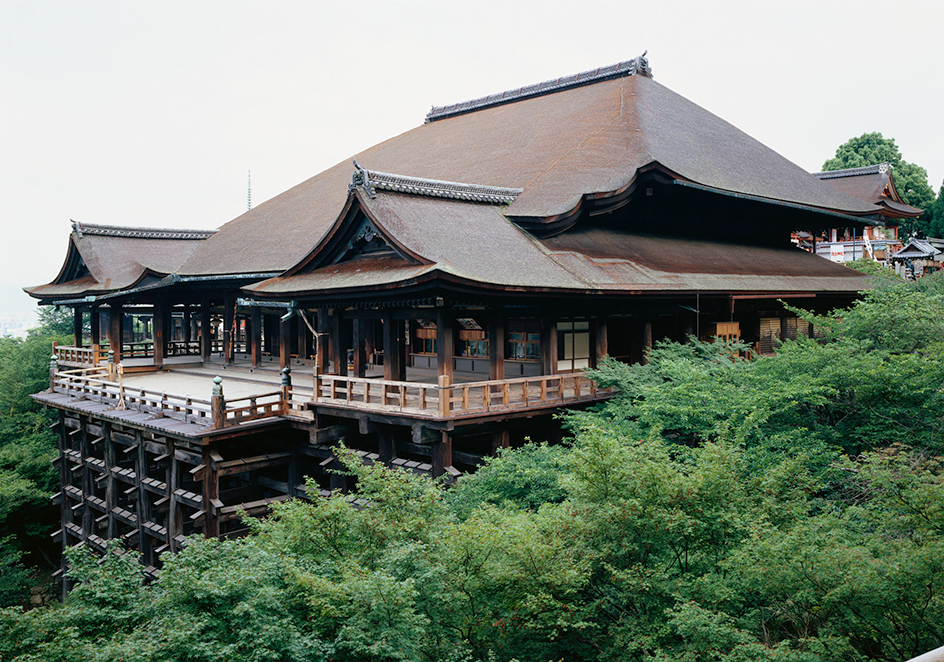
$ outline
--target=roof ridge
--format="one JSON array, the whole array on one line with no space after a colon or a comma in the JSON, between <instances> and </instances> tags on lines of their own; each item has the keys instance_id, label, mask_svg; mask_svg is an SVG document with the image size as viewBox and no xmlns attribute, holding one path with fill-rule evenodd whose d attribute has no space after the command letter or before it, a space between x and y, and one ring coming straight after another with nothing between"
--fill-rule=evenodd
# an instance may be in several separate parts
<instances>
[{"instance_id":1,"label":"roof ridge","mask_svg":"<svg viewBox=\"0 0 944 662\"><path fill-rule=\"evenodd\" d=\"M216 230L175 229L171 228L160 228L128 227L82 223L72 220L73 231L80 237L87 235L135 238L172 239L205 239L215 234Z\"/></svg>"},{"instance_id":2,"label":"roof ridge","mask_svg":"<svg viewBox=\"0 0 944 662\"><path fill-rule=\"evenodd\" d=\"M401 175L370 170L363 168L354 160L355 173L348 190L353 190L359 186L363 187L371 198L375 197L375 189L425 196L497 204L511 204L524 189L464 183Z\"/></svg>"},{"instance_id":3,"label":"roof ridge","mask_svg":"<svg viewBox=\"0 0 944 662\"><path fill-rule=\"evenodd\" d=\"M887 172L894 168L888 161L877 164L866 166L814 173L812 174L819 179L827 179L838 178L871 174L879 174Z\"/></svg>"},{"instance_id":4,"label":"roof ridge","mask_svg":"<svg viewBox=\"0 0 944 662\"><path fill-rule=\"evenodd\" d=\"M653 78L645 50L642 55L626 61L526 86L479 98L443 106L433 106L427 115L424 123L474 111L487 107L495 106L589 84L600 81L640 74L646 77Z\"/></svg>"}]
</instances>

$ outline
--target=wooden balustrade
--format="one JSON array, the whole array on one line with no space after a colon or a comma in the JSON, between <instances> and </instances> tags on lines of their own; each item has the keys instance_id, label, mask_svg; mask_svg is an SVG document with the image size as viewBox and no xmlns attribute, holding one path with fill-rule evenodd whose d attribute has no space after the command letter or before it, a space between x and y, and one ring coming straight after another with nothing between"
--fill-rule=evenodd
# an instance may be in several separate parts
<instances>
[{"instance_id":1,"label":"wooden balustrade","mask_svg":"<svg viewBox=\"0 0 944 662\"><path fill-rule=\"evenodd\" d=\"M140 388L127 386L108 380L108 371L104 368L84 368L84 369L61 371L56 372L53 381L53 390L76 398L111 404L118 408L137 411L175 419L194 424L208 424L210 414L210 401Z\"/></svg>"},{"instance_id":2,"label":"wooden balustrade","mask_svg":"<svg viewBox=\"0 0 944 662\"><path fill-rule=\"evenodd\" d=\"M96 366L105 356L98 345L90 347L60 346L53 342L53 353L56 357L59 364L70 366Z\"/></svg>"},{"instance_id":3,"label":"wooden balustrade","mask_svg":"<svg viewBox=\"0 0 944 662\"><path fill-rule=\"evenodd\" d=\"M309 419L313 416L307 405L311 402L430 418L446 418L524 409L560 406L610 396L610 389L600 389L582 373L552 375L452 384L444 376L435 384L315 374L312 392L294 387L289 381L278 390L227 400L223 396L220 379L214 380L219 390L209 401L123 385L110 380L108 369L103 367L55 371L52 380L53 390L77 398L113 404L117 407L162 416L219 429L259 419L286 416Z\"/></svg>"},{"instance_id":4,"label":"wooden balustrade","mask_svg":"<svg viewBox=\"0 0 944 662\"><path fill-rule=\"evenodd\" d=\"M571 373L500 380L450 384L444 377L439 384L394 381L331 375L315 375L314 399L319 402L364 408L391 409L406 413L444 418L479 413L518 409L535 408L595 399L599 396L609 394L609 390L598 390L595 383L582 373Z\"/></svg>"}]
</instances>

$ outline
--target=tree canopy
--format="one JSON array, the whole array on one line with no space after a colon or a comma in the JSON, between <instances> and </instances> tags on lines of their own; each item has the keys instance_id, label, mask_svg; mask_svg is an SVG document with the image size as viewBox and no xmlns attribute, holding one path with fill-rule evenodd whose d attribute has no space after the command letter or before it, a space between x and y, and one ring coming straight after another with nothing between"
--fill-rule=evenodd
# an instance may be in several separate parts
<instances>
[{"instance_id":1,"label":"tree canopy","mask_svg":"<svg viewBox=\"0 0 944 662\"><path fill-rule=\"evenodd\" d=\"M0 659L22 662L38 660L312 661L451 660L465 662L575 660L694 662L903 660L938 647L944 636L944 364L944 276L929 276L910 284L886 275L851 308L826 317L801 312L825 334L822 340L785 341L775 356L741 358L738 345L719 342L660 343L645 366L607 362L593 375L600 383L619 385L620 395L589 411L566 415L570 437L559 447L536 443L504 451L451 487L408 472L367 463L339 448L344 470L356 477L356 494L276 504L268 518L249 521L251 536L237 540L190 539L181 553L164 555L160 578L145 586L139 564L116 542L101 560L79 546L69 552L76 587L63 607L0 610Z\"/></svg>"}]
</instances>

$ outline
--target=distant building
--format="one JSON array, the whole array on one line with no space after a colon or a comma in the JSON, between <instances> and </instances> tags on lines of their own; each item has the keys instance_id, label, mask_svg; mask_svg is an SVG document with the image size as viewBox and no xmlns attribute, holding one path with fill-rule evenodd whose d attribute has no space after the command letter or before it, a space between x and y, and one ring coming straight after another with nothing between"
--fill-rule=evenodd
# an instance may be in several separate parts
<instances>
[{"instance_id":1,"label":"distant building","mask_svg":"<svg viewBox=\"0 0 944 662\"><path fill-rule=\"evenodd\" d=\"M894 181L892 166L888 162L870 166L815 173L816 177L848 195L874 205L874 212L870 216L876 223L858 228L856 224L839 225L813 233L808 231L797 233L794 238L801 247L836 262L848 262L867 257L891 267L891 255L902 248L898 233L900 220L908 218L916 218L922 214L923 210L905 204L898 193Z\"/></svg>"}]
</instances>

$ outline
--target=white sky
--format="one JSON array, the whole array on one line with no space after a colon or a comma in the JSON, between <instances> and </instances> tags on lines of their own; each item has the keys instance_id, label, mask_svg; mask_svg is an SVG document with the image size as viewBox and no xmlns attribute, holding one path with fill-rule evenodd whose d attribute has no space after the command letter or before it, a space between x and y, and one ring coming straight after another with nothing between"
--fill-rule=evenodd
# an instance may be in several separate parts
<instances>
[{"instance_id":1,"label":"white sky","mask_svg":"<svg viewBox=\"0 0 944 662\"><path fill-rule=\"evenodd\" d=\"M944 58L944 4L931 0L743 2L605 0L314 2L243 0L138 1L0 0L0 285L37 285L55 278L65 254L71 219L98 224L199 228L216 228L246 210L247 171L251 169L253 206L370 146L421 124L429 108L630 59L646 50L656 80L732 123L806 169L815 172L848 138L875 130L895 139L905 159L925 167L936 192L944 179L944 86L939 79ZM0 299L0 310L30 309L29 298Z\"/></svg>"}]
</instances>

